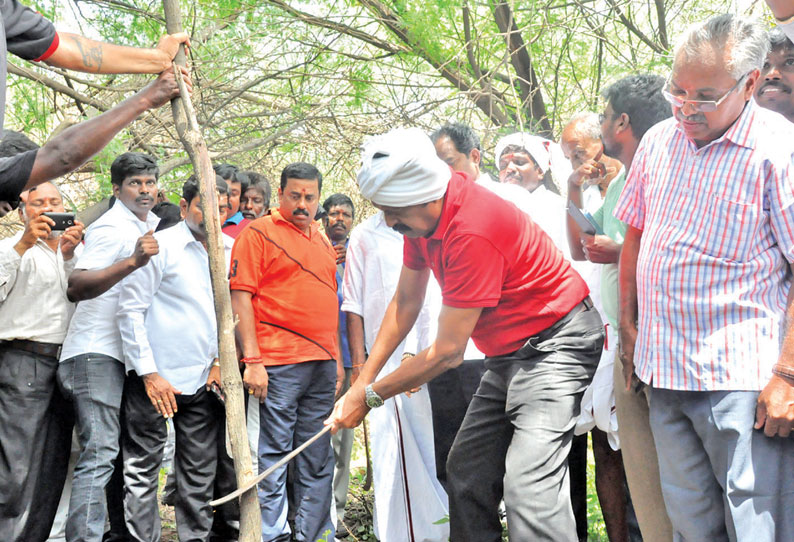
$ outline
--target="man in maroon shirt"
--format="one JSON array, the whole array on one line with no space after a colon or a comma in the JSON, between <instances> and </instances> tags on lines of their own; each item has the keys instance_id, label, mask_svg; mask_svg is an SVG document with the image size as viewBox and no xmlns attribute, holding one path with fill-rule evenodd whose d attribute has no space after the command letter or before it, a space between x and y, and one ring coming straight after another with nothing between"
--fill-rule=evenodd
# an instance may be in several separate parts
<instances>
[{"instance_id":1,"label":"man in maroon shirt","mask_svg":"<svg viewBox=\"0 0 794 542\"><path fill-rule=\"evenodd\" d=\"M437 157L430 139L417 129L398 129L366 143L358 180L362 195L383 211L388 225L406 237L403 266L396 294L389 305L372 351L359 377L327 421L336 429L358 425L370 408L382 405L384 400L421 385L447 369L460 365L469 336L486 356L486 370L453 445L447 464L451 541L498 542L502 537L497 505L504 494L510 540L576 540L576 534L568 487L567 457L582 394L594 375L603 344L603 326L589 299L587 287L545 233L512 204L456 174ZM443 299L436 341L427 349L404 361L401 368L376 382L377 374L412 326L420 310L431 269L441 286Z\"/></svg>"}]
</instances>

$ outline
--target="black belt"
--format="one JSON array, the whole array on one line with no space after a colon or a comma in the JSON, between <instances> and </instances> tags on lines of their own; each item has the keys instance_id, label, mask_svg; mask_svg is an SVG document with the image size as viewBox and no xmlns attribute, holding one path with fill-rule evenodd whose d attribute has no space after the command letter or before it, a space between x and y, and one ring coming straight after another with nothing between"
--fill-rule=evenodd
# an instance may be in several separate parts
<instances>
[{"instance_id":1,"label":"black belt","mask_svg":"<svg viewBox=\"0 0 794 542\"><path fill-rule=\"evenodd\" d=\"M580 312L594 308L591 298L588 295L585 299L575 305L574 308L556 322L536 335L538 342L548 339L573 319Z\"/></svg>"},{"instance_id":2,"label":"black belt","mask_svg":"<svg viewBox=\"0 0 794 542\"><path fill-rule=\"evenodd\" d=\"M58 359L60 356L61 345L59 344L47 343L35 341L14 339L9 341L4 341L0 343L3 347L20 350L44 356Z\"/></svg>"}]
</instances>

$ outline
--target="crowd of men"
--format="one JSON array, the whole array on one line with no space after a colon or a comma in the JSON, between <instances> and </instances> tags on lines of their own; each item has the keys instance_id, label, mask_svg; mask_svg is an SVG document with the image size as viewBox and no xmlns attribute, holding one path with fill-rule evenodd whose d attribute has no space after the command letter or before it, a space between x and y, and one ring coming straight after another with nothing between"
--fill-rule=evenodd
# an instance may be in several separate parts
<instances>
[{"instance_id":1,"label":"crowd of men","mask_svg":"<svg viewBox=\"0 0 794 542\"><path fill-rule=\"evenodd\" d=\"M430 134L404 127L364 141L358 186L378 211L353 227L357 216L352 197L338 193L322 199L323 174L312 163L290 163L280 173L275 206L267 177L228 163L214 166L251 449L260 472L331 424L333 430L257 485L263 542L331 540L349 535L344 522L354 428L369 413L372 445L376 535L386 542L499 542L505 520L510 540L587 540L585 464L588 432L592 436L597 491L609 540L794 540L794 440L794 311L790 286L794 269L794 42L794 5L769 1L781 27L770 30L746 18L722 14L690 28L679 39L670 76L628 75L603 89L603 112L574 114L556 142L521 131L500 138L491 155L470 126L450 121ZM0 243L0 537L10 541L160 541L158 490L164 457L172 463L164 500L173 504L179 541L230 542L240 534L236 502L213 509L208 502L235 490L236 482L227 446L214 305L198 181L185 179L177 206L162 200L155 157L125 151L110 166L113 203L94 223L58 225L49 213L66 211L54 179L81 164L145 109L161 106L178 93L170 62L186 35L165 36L156 49L122 48L56 32L49 22L13 0L0 5L9 52L83 71L160 73L156 81L102 116L60 133L41 149L21 134L6 131L0 140L0 198L5 213L16 205L24 230ZM484 168L485 155L493 156L497 181Z\"/></svg>"}]
</instances>

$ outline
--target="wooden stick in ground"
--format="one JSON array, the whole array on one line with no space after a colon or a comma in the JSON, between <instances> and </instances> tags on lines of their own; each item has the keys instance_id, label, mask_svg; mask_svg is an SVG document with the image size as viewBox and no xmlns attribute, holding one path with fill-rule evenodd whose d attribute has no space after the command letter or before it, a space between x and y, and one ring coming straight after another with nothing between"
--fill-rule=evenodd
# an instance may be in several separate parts
<instances>
[{"instance_id":1,"label":"wooden stick in ground","mask_svg":"<svg viewBox=\"0 0 794 542\"><path fill-rule=\"evenodd\" d=\"M211 506L217 506L226 503L243 494L247 491L253 488L260 482L279 468L287 463L331 429L332 425L327 425L320 431L313 436L308 440L283 457L277 462L255 478L250 480L244 484L241 484L237 490L221 498L210 502Z\"/></svg>"},{"instance_id":2,"label":"wooden stick in ground","mask_svg":"<svg viewBox=\"0 0 794 542\"><path fill-rule=\"evenodd\" d=\"M373 477L369 443L367 421L365 417L362 424L364 444L364 448L366 460L366 475L363 487L364 491L369 491L372 485Z\"/></svg>"},{"instance_id":3,"label":"wooden stick in ground","mask_svg":"<svg viewBox=\"0 0 794 542\"><path fill-rule=\"evenodd\" d=\"M226 398L226 418L238 486L243 486L254 476L245 421L244 395L234 340L234 325L221 231L215 175L190 96L176 65L186 65L184 51L181 46L174 67L181 97L172 100L172 109L177 132L193 165L200 187L200 202L206 228L211 280L214 296L217 321L222 384ZM260 512L255 489L242 494L240 501L240 517L239 542L259 542L261 538ZM182 26L178 0L163 0L168 33L182 32Z\"/></svg>"}]
</instances>

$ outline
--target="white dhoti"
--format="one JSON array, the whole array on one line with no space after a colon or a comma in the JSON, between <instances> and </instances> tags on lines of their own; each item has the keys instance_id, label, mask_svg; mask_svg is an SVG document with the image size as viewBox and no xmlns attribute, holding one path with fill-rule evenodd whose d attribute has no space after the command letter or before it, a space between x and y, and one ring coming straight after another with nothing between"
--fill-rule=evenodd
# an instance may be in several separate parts
<instances>
[{"instance_id":1,"label":"white dhoti","mask_svg":"<svg viewBox=\"0 0 794 542\"><path fill-rule=\"evenodd\" d=\"M449 536L449 525L443 519L448 516L448 501L446 493L436 478L431 409L428 391L424 388L409 398L403 395L387 400L382 408L374 409L369 415L371 434L375 503L375 535L383 542L446 542Z\"/></svg>"},{"instance_id":2,"label":"white dhoti","mask_svg":"<svg viewBox=\"0 0 794 542\"><path fill-rule=\"evenodd\" d=\"M591 384L584 393L581 404L581 413L576 423L575 434L579 435L584 434L596 427L607 434L609 445L614 450L619 450L618 424L615 403L613 365L618 342L617 334L611 325L607 324L604 350Z\"/></svg>"}]
</instances>

